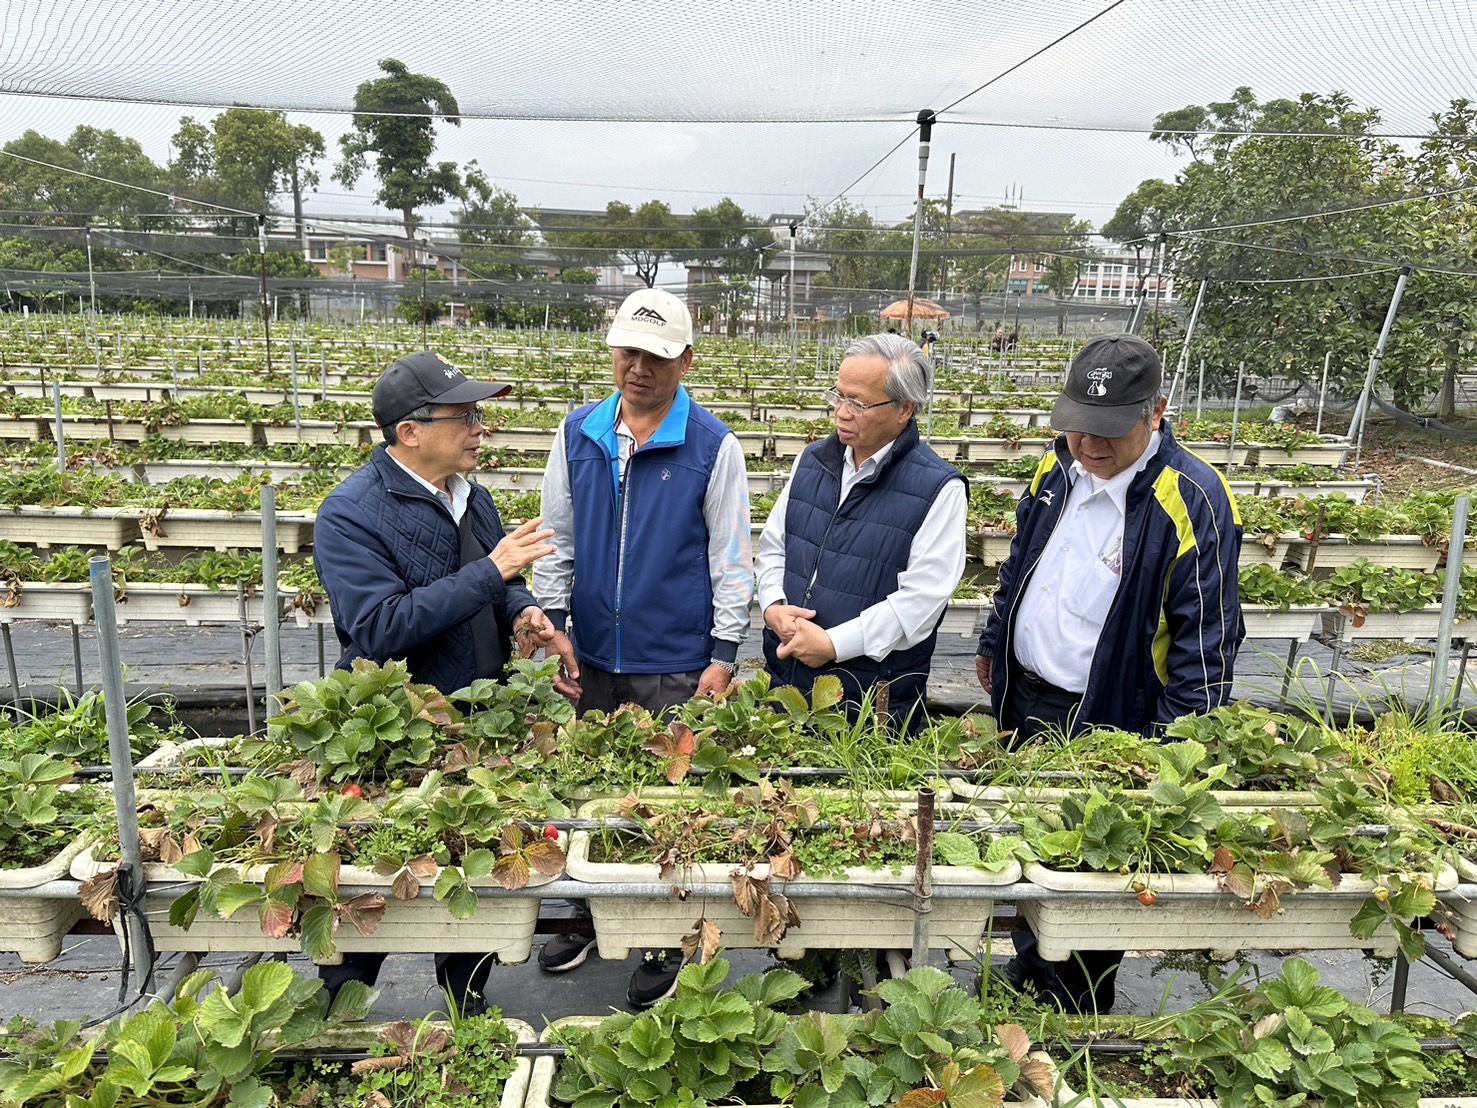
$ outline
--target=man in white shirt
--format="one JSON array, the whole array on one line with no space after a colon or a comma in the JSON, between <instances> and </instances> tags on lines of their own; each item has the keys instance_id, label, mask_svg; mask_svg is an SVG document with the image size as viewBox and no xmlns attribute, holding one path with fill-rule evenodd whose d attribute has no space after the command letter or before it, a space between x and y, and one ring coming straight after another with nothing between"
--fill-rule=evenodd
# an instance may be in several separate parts
<instances>
[{"instance_id":1,"label":"man in white shirt","mask_svg":"<svg viewBox=\"0 0 1477 1108\"><path fill-rule=\"evenodd\" d=\"M755 565L766 628L764 644L769 671L777 683L794 685L807 692L821 674L839 676L848 704L859 704L871 689L886 686L889 714L898 722L918 727L938 622L963 573L966 551L967 486L962 474L921 441L914 416L927 399L935 367L920 347L900 335L879 333L849 345L827 400L835 411L836 432L802 453L763 530Z\"/></svg>"}]
</instances>

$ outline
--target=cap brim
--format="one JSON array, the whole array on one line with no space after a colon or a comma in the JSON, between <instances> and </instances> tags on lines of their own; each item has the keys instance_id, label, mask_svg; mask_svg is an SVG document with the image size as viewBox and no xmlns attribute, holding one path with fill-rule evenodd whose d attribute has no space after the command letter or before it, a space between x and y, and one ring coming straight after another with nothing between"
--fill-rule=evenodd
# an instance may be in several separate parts
<instances>
[{"instance_id":1,"label":"cap brim","mask_svg":"<svg viewBox=\"0 0 1477 1108\"><path fill-rule=\"evenodd\" d=\"M1050 422L1052 427L1059 432L1083 433L1105 438L1118 438L1128 434L1141 421L1142 405L1106 406L1084 404L1062 395L1055 404Z\"/></svg>"},{"instance_id":2,"label":"cap brim","mask_svg":"<svg viewBox=\"0 0 1477 1108\"><path fill-rule=\"evenodd\" d=\"M513 389L511 384L488 380L465 379L446 391L434 397L431 402L438 404L453 404L472 403L505 395Z\"/></svg>"},{"instance_id":3,"label":"cap brim","mask_svg":"<svg viewBox=\"0 0 1477 1108\"><path fill-rule=\"evenodd\" d=\"M646 332L624 328L618 325L613 325L608 332L606 342L610 348L637 348L667 359L679 357L685 350L687 345L666 340Z\"/></svg>"}]
</instances>

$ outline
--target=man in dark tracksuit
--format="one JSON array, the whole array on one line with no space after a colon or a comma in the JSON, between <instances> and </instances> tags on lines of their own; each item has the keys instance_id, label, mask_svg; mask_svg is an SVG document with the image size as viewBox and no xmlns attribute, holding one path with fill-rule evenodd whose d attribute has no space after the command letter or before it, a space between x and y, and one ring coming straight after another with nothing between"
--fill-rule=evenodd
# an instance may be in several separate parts
<instances>
[{"instance_id":1,"label":"man in dark tracksuit","mask_svg":"<svg viewBox=\"0 0 1477 1108\"><path fill-rule=\"evenodd\" d=\"M509 660L514 627L561 658L560 690L577 696L578 666L567 639L550 625L521 580L523 568L554 551L538 519L506 534L489 492L465 478L474 469L484 429L477 402L507 393L511 386L469 379L437 354L427 351L403 358L388 369L373 389L373 412L385 440L368 461L326 498L315 521L314 560L326 589L342 654L337 667L348 668L355 659L406 660L412 679L450 694L483 677L501 678ZM478 953L437 953L436 976L463 1013L482 1011L491 957ZM375 981L384 954L348 954L341 965L320 967L320 975L334 992L347 979Z\"/></svg>"},{"instance_id":2,"label":"man in dark tracksuit","mask_svg":"<svg viewBox=\"0 0 1477 1108\"><path fill-rule=\"evenodd\" d=\"M965 567L967 488L962 473L936 455L919 437L915 415L928 396L933 367L925 352L902 335L880 334L857 340L847 350L828 401L835 410L836 432L803 452L765 527L755 563L766 627L764 642L767 665L775 681L808 691L822 673L840 677L847 702L856 705L874 687L887 683L889 715L899 723L919 727L937 626Z\"/></svg>"},{"instance_id":3,"label":"man in dark tracksuit","mask_svg":"<svg viewBox=\"0 0 1477 1108\"><path fill-rule=\"evenodd\" d=\"M1244 636L1236 584L1242 529L1233 498L1220 473L1178 445L1165 422L1160 360L1150 345L1129 334L1090 340L1074 359L1051 423L1063 433L1043 460L1017 506L1017 529L977 652L977 677L990 694L1000 728L1016 746L1051 730L1070 735L1096 726L1152 734L1182 715L1208 712L1230 699L1235 654ZM1072 1010L1107 1012L1114 1001L1113 981L1122 952L1081 950L1073 961L1052 965L1036 955L1034 936L1024 932L1004 975L1018 984L1028 980Z\"/></svg>"}]
</instances>

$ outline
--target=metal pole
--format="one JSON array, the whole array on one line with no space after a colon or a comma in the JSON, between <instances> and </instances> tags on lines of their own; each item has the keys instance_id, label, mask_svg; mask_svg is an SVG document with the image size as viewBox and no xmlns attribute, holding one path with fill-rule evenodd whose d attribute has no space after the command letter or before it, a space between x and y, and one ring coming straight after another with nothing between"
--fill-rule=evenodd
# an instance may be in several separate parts
<instances>
[{"instance_id":1,"label":"metal pole","mask_svg":"<svg viewBox=\"0 0 1477 1108\"><path fill-rule=\"evenodd\" d=\"M1327 384L1331 361L1331 350L1326 352L1319 393L1315 434L1321 434L1327 391Z\"/></svg>"},{"instance_id":2,"label":"metal pole","mask_svg":"<svg viewBox=\"0 0 1477 1108\"><path fill-rule=\"evenodd\" d=\"M1439 727L1448 699L1454 704L1459 693L1451 685L1448 676L1451 641L1454 628L1470 503L1470 495L1461 495L1455 500L1440 619L1427 698L1428 717L1432 726Z\"/></svg>"},{"instance_id":3,"label":"metal pole","mask_svg":"<svg viewBox=\"0 0 1477 1108\"><path fill-rule=\"evenodd\" d=\"M92 241L92 229L89 225L86 229L86 248L88 267L91 312L93 319L94 339L96 342L96 316L97 312L96 301L96 290L93 264Z\"/></svg>"},{"instance_id":4,"label":"metal pole","mask_svg":"<svg viewBox=\"0 0 1477 1108\"><path fill-rule=\"evenodd\" d=\"M1397 283L1375 350L1371 357L1364 387L1349 428L1348 439L1355 442L1355 455L1354 462L1356 469L1360 461L1365 420L1375 381L1412 268L1406 265L1401 268Z\"/></svg>"},{"instance_id":5,"label":"metal pole","mask_svg":"<svg viewBox=\"0 0 1477 1108\"><path fill-rule=\"evenodd\" d=\"M134 779L110 559L104 555L90 558L90 582L101 669L100 678L109 743L120 850L120 879L126 878L133 892L141 895L145 879L142 864ZM146 923L138 912L124 911L122 923L126 931L133 969L137 975L142 991L147 991L152 974L152 960L145 958L152 944Z\"/></svg>"},{"instance_id":6,"label":"metal pole","mask_svg":"<svg viewBox=\"0 0 1477 1108\"><path fill-rule=\"evenodd\" d=\"M21 695L21 687L15 659L11 634L11 627L9 622L2 622L0 626L0 636L3 636L3 644L12 696L12 703L18 714Z\"/></svg>"},{"instance_id":7,"label":"metal pole","mask_svg":"<svg viewBox=\"0 0 1477 1108\"><path fill-rule=\"evenodd\" d=\"M66 466L65 433L63 423L61 388L59 382L53 381L52 386L52 395L54 404L55 418L54 432L56 441L56 452L57 466L59 474L65 472Z\"/></svg>"},{"instance_id":8,"label":"metal pole","mask_svg":"<svg viewBox=\"0 0 1477 1108\"><path fill-rule=\"evenodd\" d=\"M932 908L931 866L934 840L935 791L931 788L921 787L917 793L918 807L917 815L918 833L917 857L915 870L914 903L915 912L911 963L916 967L927 965L928 958L929 924Z\"/></svg>"},{"instance_id":9,"label":"metal pole","mask_svg":"<svg viewBox=\"0 0 1477 1108\"><path fill-rule=\"evenodd\" d=\"M302 444L302 432L301 407L297 368L297 357L294 339L289 341L290 368L290 378L297 443Z\"/></svg>"},{"instance_id":10,"label":"metal pole","mask_svg":"<svg viewBox=\"0 0 1477 1108\"><path fill-rule=\"evenodd\" d=\"M1199 359L1199 367L1197 385L1197 393L1195 417L1197 421L1202 417L1204 376L1205 372L1205 358Z\"/></svg>"},{"instance_id":11,"label":"metal pole","mask_svg":"<svg viewBox=\"0 0 1477 1108\"><path fill-rule=\"evenodd\" d=\"M1199 286L1186 331L1178 364L1167 398L1169 409L1173 409L1175 396L1179 388L1180 382L1186 371L1189 351L1208 281L1203 278Z\"/></svg>"},{"instance_id":12,"label":"metal pole","mask_svg":"<svg viewBox=\"0 0 1477 1108\"><path fill-rule=\"evenodd\" d=\"M270 324L270 301L268 291L266 255L267 251L266 214L258 215L259 243L261 254L261 281L262 315L264 334L266 372L269 377L272 371Z\"/></svg>"},{"instance_id":13,"label":"metal pole","mask_svg":"<svg viewBox=\"0 0 1477 1108\"><path fill-rule=\"evenodd\" d=\"M282 686L282 672L278 592L278 548L276 532L276 490L272 483L263 484L261 492L264 591L263 600L263 623L265 634L266 672L266 713L269 718L280 711L278 701Z\"/></svg>"},{"instance_id":14,"label":"metal pole","mask_svg":"<svg viewBox=\"0 0 1477 1108\"><path fill-rule=\"evenodd\" d=\"M80 636L79 626L74 622L71 626L75 684L76 691L80 697L83 693L83 675L81 655Z\"/></svg>"},{"instance_id":15,"label":"metal pole","mask_svg":"<svg viewBox=\"0 0 1477 1108\"><path fill-rule=\"evenodd\" d=\"M1239 420L1239 411L1242 395L1245 365L1244 359L1238 366L1238 374L1233 411L1232 425L1227 455L1227 475L1234 471L1235 466L1234 462Z\"/></svg>"},{"instance_id":16,"label":"metal pole","mask_svg":"<svg viewBox=\"0 0 1477 1108\"><path fill-rule=\"evenodd\" d=\"M919 112L917 118L920 133L919 152L919 168L912 251L910 265L905 326L905 337L911 338L918 263L920 248L926 174L930 148L931 130L936 117L932 110L924 109Z\"/></svg>"},{"instance_id":17,"label":"metal pole","mask_svg":"<svg viewBox=\"0 0 1477 1108\"><path fill-rule=\"evenodd\" d=\"M790 390L794 390L796 382L797 342L797 321L795 311L795 260L797 223L791 222L789 226L790 233L789 244L789 276L788 283L790 326Z\"/></svg>"},{"instance_id":18,"label":"metal pole","mask_svg":"<svg viewBox=\"0 0 1477 1108\"><path fill-rule=\"evenodd\" d=\"M246 581L240 578L237 583L238 599L238 616L241 628L246 690L245 698L249 735L254 735L256 731L254 693L254 679L251 652L252 648L252 635L248 618L246 602Z\"/></svg>"}]
</instances>

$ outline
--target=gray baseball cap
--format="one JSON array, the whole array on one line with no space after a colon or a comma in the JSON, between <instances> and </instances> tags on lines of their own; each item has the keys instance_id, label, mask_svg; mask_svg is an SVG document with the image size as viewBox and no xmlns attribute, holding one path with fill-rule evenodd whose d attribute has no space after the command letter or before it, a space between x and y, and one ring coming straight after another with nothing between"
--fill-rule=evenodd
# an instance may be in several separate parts
<instances>
[{"instance_id":1,"label":"gray baseball cap","mask_svg":"<svg viewBox=\"0 0 1477 1108\"><path fill-rule=\"evenodd\" d=\"M1159 356L1150 344L1130 333L1095 338L1086 343L1073 360L1051 418L1051 426L1058 431L1088 434L1105 438L1118 438L1129 433L1140 420L1144 403L1162 396L1162 366Z\"/></svg>"}]
</instances>

